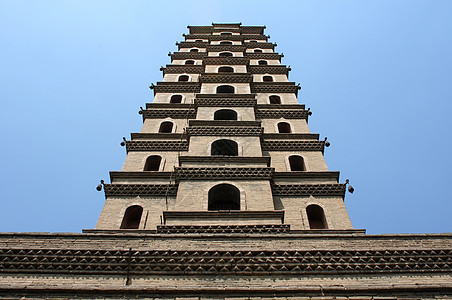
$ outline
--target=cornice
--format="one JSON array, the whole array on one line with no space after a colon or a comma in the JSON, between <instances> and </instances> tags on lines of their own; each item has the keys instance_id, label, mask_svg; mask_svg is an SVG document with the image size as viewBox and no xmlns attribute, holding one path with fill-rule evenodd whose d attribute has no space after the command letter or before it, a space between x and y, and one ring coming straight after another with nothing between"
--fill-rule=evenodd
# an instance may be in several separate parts
<instances>
[{"instance_id":1,"label":"cornice","mask_svg":"<svg viewBox=\"0 0 452 300\"><path fill-rule=\"evenodd\" d=\"M253 74L283 74L288 75L291 70L291 68L289 68L284 65L267 65L263 66L257 65L249 65L248 68L249 72Z\"/></svg>"},{"instance_id":2,"label":"cornice","mask_svg":"<svg viewBox=\"0 0 452 300\"><path fill-rule=\"evenodd\" d=\"M199 82L158 82L157 85L151 85L150 88L155 91L154 92L154 96L156 93L177 93L179 92L183 93L184 92L199 93L201 89L201 86Z\"/></svg>"},{"instance_id":3,"label":"cornice","mask_svg":"<svg viewBox=\"0 0 452 300\"><path fill-rule=\"evenodd\" d=\"M337 183L341 172L337 171L319 171L321 172L305 171L295 172L291 171L293 172L275 172L274 175L274 179L286 179L290 178L309 179L332 179L336 180Z\"/></svg>"},{"instance_id":4,"label":"cornice","mask_svg":"<svg viewBox=\"0 0 452 300\"><path fill-rule=\"evenodd\" d=\"M271 157L267 156L256 157L244 156L179 156L179 166L182 166L182 163L241 163L239 164L247 163L251 164L258 163L266 164L269 168L271 161Z\"/></svg>"},{"instance_id":5,"label":"cornice","mask_svg":"<svg viewBox=\"0 0 452 300\"><path fill-rule=\"evenodd\" d=\"M261 147L263 151L321 151L323 154L325 142L316 140L312 141L301 140L289 141L278 140L266 141L265 140L261 142Z\"/></svg>"},{"instance_id":6,"label":"cornice","mask_svg":"<svg viewBox=\"0 0 452 300\"><path fill-rule=\"evenodd\" d=\"M174 176L174 172L164 172L142 171L110 171L110 179L113 184L113 180L114 181L118 179L165 179L169 180Z\"/></svg>"},{"instance_id":7,"label":"cornice","mask_svg":"<svg viewBox=\"0 0 452 300\"><path fill-rule=\"evenodd\" d=\"M284 224L277 225L203 225L157 225L157 233L166 234L281 234L290 232L290 225Z\"/></svg>"},{"instance_id":8,"label":"cornice","mask_svg":"<svg viewBox=\"0 0 452 300\"><path fill-rule=\"evenodd\" d=\"M199 98L194 100L194 106L197 107L252 107L256 106L257 101L254 99L237 99L223 98L225 99L217 98Z\"/></svg>"},{"instance_id":9,"label":"cornice","mask_svg":"<svg viewBox=\"0 0 452 300\"><path fill-rule=\"evenodd\" d=\"M131 275L135 276L156 275L177 275L181 276L194 275L278 276L285 275L298 276L317 275L370 275L411 274L438 275L450 273L452 269L450 265L452 250L448 249L441 250L419 249L387 250L382 251L367 249L360 251L334 250L316 250L308 251L284 249L280 250L214 250L210 249L194 250L146 250L99 248L91 249L86 246L80 249L51 249L45 246L38 249L23 248L19 249L0 249L0 274L66 274L71 276L75 274L93 275ZM403 291L412 290L418 293L430 286L419 287L418 285L398 287L393 285L386 287L387 292L392 294L399 287ZM348 294L360 291L369 292L369 285L364 285L355 291L352 287L346 289ZM447 289L451 292L452 286L434 286L436 292ZM247 292L262 293L268 291L254 290L246 287L240 295ZM225 291L223 286L222 291L226 293L237 291L237 287ZM338 291L344 292L344 286L334 289L336 296ZM271 288L272 295L281 290ZM294 288L284 289L285 293L294 291ZM332 290L319 287L324 292L328 293ZM121 289L122 294L134 291ZM306 286L298 291L307 292ZM382 292L382 287L379 287L376 291ZM47 288L39 293L48 292ZM209 292L216 294L217 289ZM99 286L94 289L99 293ZM141 286L138 291L144 291ZM178 294L183 290L177 289Z\"/></svg>"},{"instance_id":10,"label":"cornice","mask_svg":"<svg viewBox=\"0 0 452 300\"><path fill-rule=\"evenodd\" d=\"M247 48L243 45L208 45L206 49L207 49L207 52L221 52L225 51L236 52L244 52L246 49Z\"/></svg>"},{"instance_id":11,"label":"cornice","mask_svg":"<svg viewBox=\"0 0 452 300\"><path fill-rule=\"evenodd\" d=\"M189 126L203 126L230 127L260 127L262 122L258 121L247 121L225 120L189 120Z\"/></svg>"},{"instance_id":12,"label":"cornice","mask_svg":"<svg viewBox=\"0 0 452 300\"><path fill-rule=\"evenodd\" d=\"M194 109L148 109L141 111L143 117L143 121L145 119L150 119L155 118L160 119L169 117L175 119L192 119L196 118L196 110Z\"/></svg>"},{"instance_id":13,"label":"cornice","mask_svg":"<svg viewBox=\"0 0 452 300\"><path fill-rule=\"evenodd\" d=\"M199 78L199 82L204 83L251 83L253 78L251 74L243 73L232 73L228 74L218 73L203 73Z\"/></svg>"},{"instance_id":14,"label":"cornice","mask_svg":"<svg viewBox=\"0 0 452 300\"><path fill-rule=\"evenodd\" d=\"M162 141L157 140L147 141L130 141L126 141L126 152L135 151L188 151L189 142L185 140L173 141L164 140Z\"/></svg>"},{"instance_id":15,"label":"cornice","mask_svg":"<svg viewBox=\"0 0 452 300\"><path fill-rule=\"evenodd\" d=\"M155 139L160 140L158 139L171 140L176 141L185 139L186 138L186 134L182 133L131 133L131 139L134 140L138 140Z\"/></svg>"},{"instance_id":16,"label":"cornice","mask_svg":"<svg viewBox=\"0 0 452 300\"><path fill-rule=\"evenodd\" d=\"M196 136L200 135L211 136L261 136L263 132L263 128L259 127L241 127L233 126L235 127L215 126L197 126L193 127L188 127L186 130L187 134L191 136Z\"/></svg>"},{"instance_id":17,"label":"cornice","mask_svg":"<svg viewBox=\"0 0 452 300\"><path fill-rule=\"evenodd\" d=\"M346 184L302 184L296 185L278 184L272 183L272 194L276 196L336 196L345 197ZM304 172L299 172L300 174Z\"/></svg>"},{"instance_id":18,"label":"cornice","mask_svg":"<svg viewBox=\"0 0 452 300\"><path fill-rule=\"evenodd\" d=\"M208 53L206 52L177 52L170 54L171 58L171 60L175 60L194 59L202 59L208 55Z\"/></svg>"},{"instance_id":19,"label":"cornice","mask_svg":"<svg viewBox=\"0 0 452 300\"><path fill-rule=\"evenodd\" d=\"M276 119L280 118L291 119L308 119L308 111L307 111L303 109L290 109L292 110L284 109L258 109L258 107L255 111L255 115L256 119Z\"/></svg>"},{"instance_id":20,"label":"cornice","mask_svg":"<svg viewBox=\"0 0 452 300\"><path fill-rule=\"evenodd\" d=\"M270 180L274 171L274 168L264 167L242 167L238 168L216 167L202 167L198 168L192 167L176 167L175 170L177 180L216 180L220 179L224 180L228 179L241 180Z\"/></svg>"},{"instance_id":21,"label":"cornice","mask_svg":"<svg viewBox=\"0 0 452 300\"><path fill-rule=\"evenodd\" d=\"M163 196L167 195L176 196L177 192L178 184L104 184L105 197L114 196Z\"/></svg>"},{"instance_id":22,"label":"cornice","mask_svg":"<svg viewBox=\"0 0 452 300\"><path fill-rule=\"evenodd\" d=\"M268 41L268 36L260 34L256 34L236 35L225 36L217 35L213 35L208 33L206 34L193 34L183 35L185 38L185 40L192 39L206 39L210 41L242 41L246 39L247 40L263 40Z\"/></svg>"},{"instance_id":23,"label":"cornice","mask_svg":"<svg viewBox=\"0 0 452 300\"><path fill-rule=\"evenodd\" d=\"M252 93L295 93L297 96L298 90L302 88L301 87L293 82L253 82L251 85L251 89Z\"/></svg>"},{"instance_id":24,"label":"cornice","mask_svg":"<svg viewBox=\"0 0 452 300\"><path fill-rule=\"evenodd\" d=\"M208 65L248 65L249 63L249 58L245 57L227 57L211 56L207 56L203 58L203 64Z\"/></svg>"},{"instance_id":25,"label":"cornice","mask_svg":"<svg viewBox=\"0 0 452 300\"><path fill-rule=\"evenodd\" d=\"M281 58L284 57L281 53L281 55L277 53L264 53L266 52L260 53L252 53L246 52L244 53L245 57L246 57L250 59L256 59L261 60L259 59L266 60L277 60L281 61Z\"/></svg>"},{"instance_id":26,"label":"cornice","mask_svg":"<svg viewBox=\"0 0 452 300\"><path fill-rule=\"evenodd\" d=\"M265 140L270 140L274 139L279 140L286 140L286 139L290 140L311 139L318 140L319 138L319 134L305 133L264 133L261 137Z\"/></svg>"},{"instance_id":27,"label":"cornice","mask_svg":"<svg viewBox=\"0 0 452 300\"><path fill-rule=\"evenodd\" d=\"M252 93L253 94L196 94L196 99L201 98L214 98L227 99L232 98L236 99L245 98L250 99L254 99L256 98L256 94Z\"/></svg>"},{"instance_id":28,"label":"cornice","mask_svg":"<svg viewBox=\"0 0 452 300\"><path fill-rule=\"evenodd\" d=\"M204 66L202 65L166 65L166 68L161 67L163 68L159 69L163 72L163 75L168 74L179 74L183 73L190 74L198 74L203 72L204 70Z\"/></svg>"},{"instance_id":29,"label":"cornice","mask_svg":"<svg viewBox=\"0 0 452 300\"><path fill-rule=\"evenodd\" d=\"M176 109L174 108L183 109L189 109L193 107L193 104L187 103L148 103L150 102L146 103L146 109Z\"/></svg>"}]
</instances>

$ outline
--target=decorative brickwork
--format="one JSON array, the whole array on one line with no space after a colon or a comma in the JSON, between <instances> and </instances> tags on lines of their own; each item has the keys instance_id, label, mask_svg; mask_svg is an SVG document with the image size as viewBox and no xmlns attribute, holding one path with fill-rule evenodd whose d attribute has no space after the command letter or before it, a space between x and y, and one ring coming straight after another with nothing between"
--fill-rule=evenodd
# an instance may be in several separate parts
<instances>
[{"instance_id":1,"label":"decorative brickwork","mask_svg":"<svg viewBox=\"0 0 452 300\"><path fill-rule=\"evenodd\" d=\"M186 92L191 93L199 93L201 88L199 83L196 82L192 83L183 83L183 84L175 82L160 82L155 86L151 86L151 89L153 89L155 94L156 93L182 93Z\"/></svg>"},{"instance_id":2,"label":"decorative brickwork","mask_svg":"<svg viewBox=\"0 0 452 300\"><path fill-rule=\"evenodd\" d=\"M276 53L264 53L266 52L260 53L252 53L246 52L245 55L247 58L251 59L255 59L274 60L281 60L282 55L280 55Z\"/></svg>"},{"instance_id":3,"label":"decorative brickwork","mask_svg":"<svg viewBox=\"0 0 452 300\"><path fill-rule=\"evenodd\" d=\"M260 136L263 132L263 128L255 127L223 127L217 126L219 127L211 126L198 126L194 127L187 127L186 133L190 135L202 135L206 136L210 135L229 136Z\"/></svg>"},{"instance_id":4,"label":"decorative brickwork","mask_svg":"<svg viewBox=\"0 0 452 300\"><path fill-rule=\"evenodd\" d=\"M168 73L169 74L178 74L182 73L191 74L195 74L202 73L204 70L204 66L200 65L167 65L166 68L162 69L164 75Z\"/></svg>"},{"instance_id":5,"label":"decorative brickwork","mask_svg":"<svg viewBox=\"0 0 452 300\"><path fill-rule=\"evenodd\" d=\"M210 45L207 47L207 51L210 52L221 52L225 51L234 52L244 52L246 49L246 47L241 45Z\"/></svg>"},{"instance_id":6,"label":"decorative brickwork","mask_svg":"<svg viewBox=\"0 0 452 300\"><path fill-rule=\"evenodd\" d=\"M251 65L247 68L249 68L249 72L253 74L285 74L287 75L290 70L290 69L285 66L279 65L271 65L261 66Z\"/></svg>"},{"instance_id":7,"label":"decorative brickwork","mask_svg":"<svg viewBox=\"0 0 452 300\"><path fill-rule=\"evenodd\" d=\"M308 118L308 114L306 110L299 109L295 110L272 109L271 109L257 109L255 114L257 119L264 119L262 118L273 119L283 118L288 119L306 119Z\"/></svg>"},{"instance_id":8,"label":"decorative brickwork","mask_svg":"<svg viewBox=\"0 0 452 300\"><path fill-rule=\"evenodd\" d=\"M272 191L273 195L286 196L307 196L311 195L334 196L340 196L344 198L345 194L346 184L320 184L304 185L302 184L292 185L272 184Z\"/></svg>"},{"instance_id":9,"label":"decorative brickwork","mask_svg":"<svg viewBox=\"0 0 452 300\"><path fill-rule=\"evenodd\" d=\"M252 80L252 76L248 74L230 74L226 75L220 74L204 74L200 76L199 81L203 83L250 83Z\"/></svg>"},{"instance_id":10,"label":"decorative brickwork","mask_svg":"<svg viewBox=\"0 0 452 300\"><path fill-rule=\"evenodd\" d=\"M230 168L219 167L205 168L185 168L177 167L176 169L175 167L176 177L179 180L206 180L229 179L238 179L242 180L246 179L259 180L271 179L273 174L274 170L273 168Z\"/></svg>"},{"instance_id":11,"label":"decorative brickwork","mask_svg":"<svg viewBox=\"0 0 452 300\"><path fill-rule=\"evenodd\" d=\"M171 55L171 59L174 60L196 59L202 59L208 55L207 52L176 52L172 54Z\"/></svg>"},{"instance_id":12,"label":"decorative brickwork","mask_svg":"<svg viewBox=\"0 0 452 300\"><path fill-rule=\"evenodd\" d=\"M297 95L299 88L300 90L299 86L297 86L292 82L273 82L269 83L265 82L254 82L251 86L252 93L296 93Z\"/></svg>"},{"instance_id":13,"label":"decorative brickwork","mask_svg":"<svg viewBox=\"0 0 452 300\"><path fill-rule=\"evenodd\" d=\"M323 141L286 141L279 140L275 141L261 141L261 147L263 151L322 151L323 153L325 142Z\"/></svg>"},{"instance_id":14,"label":"decorative brickwork","mask_svg":"<svg viewBox=\"0 0 452 300\"><path fill-rule=\"evenodd\" d=\"M193 109L164 109L166 110L160 109L153 109L149 110L144 110L143 112L143 116L145 119L148 118L155 118L160 119L170 117L170 118L179 119L194 119L196 116L196 111Z\"/></svg>"},{"instance_id":15,"label":"decorative brickwork","mask_svg":"<svg viewBox=\"0 0 452 300\"><path fill-rule=\"evenodd\" d=\"M249 58L245 57L206 57L203 59L203 63L207 65L248 65L249 63Z\"/></svg>"},{"instance_id":16,"label":"decorative brickwork","mask_svg":"<svg viewBox=\"0 0 452 300\"><path fill-rule=\"evenodd\" d=\"M157 227L157 233L174 234L187 234L191 233L212 234L238 234L242 233L247 234L267 234L290 233L290 225L208 225L204 226L188 225L161 225Z\"/></svg>"},{"instance_id":17,"label":"decorative brickwork","mask_svg":"<svg viewBox=\"0 0 452 300\"><path fill-rule=\"evenodd\" d=\"M106 197L113 196L161 196L170 195L175 196L177 193L178 184L171 184L167 185L163 184L105 184L104 187Z\"/></svg>"},{"instance_id":18,"label":"decorative brickwork","mask_svg":"<svg viewBox=\"0 0 452 300\"><path fill-rule=\"evenodd\" d=\"M170 141L164 140L166 141L151 140L153 141L126 141L126 148L128 152L131 151L188 151L188 141Z\"/></svg>"},{"instance_id":19,"label":"decorative brickwork","mask_svg":"<svg viewBox=\"0 0 452 300\"><path fill-rule=\"evenodd\" d=\"M198 107L202 106L215 107L224 107L222 106L231 107L247 107L252 106L252 107L256 106L256 100L254 99L242 99L220 98L198 98L196 99L195 100L195 106Z\"/></svg>"},{"instance_id":20,"label":"decorative brickwork","mask_svg":"<svg viewBox=\"0 0 452 300\"><path fill-rule=\"evenodd\" d=\"M448 249L438 250L428 250L416 249L376 251L372 250L354 251L320 250L306 251L287 250L275 251L258 250L254 251L182 251L160 250L137 251L132 249L128 250L88 249L72 250L56 249L0 249L0 273L67 274L122 274L145 275L234 275L248 276L253 275L314 275L363 274L424 273L441 273L452 272L452 250Z\"/></svg>"}]
</instances>

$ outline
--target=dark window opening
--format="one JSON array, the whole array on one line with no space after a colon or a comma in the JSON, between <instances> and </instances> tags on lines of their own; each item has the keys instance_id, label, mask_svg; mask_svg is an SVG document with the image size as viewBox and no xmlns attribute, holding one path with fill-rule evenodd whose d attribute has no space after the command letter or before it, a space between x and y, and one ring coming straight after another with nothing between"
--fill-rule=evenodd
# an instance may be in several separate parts
<instances>
[{"instance_id":1,"label":"dark window opening","mask_svg":"<svg viewBox=\"0 0 452 300\"><path fill-rule=\"evenodd\" d=\"M235 186L228 184L220 184L215 186L209 190L208 197L208 211L227 210L240 210L240 192Z\"/></svg>"},{"instance_id":2,"label":"dark window opening","mask_svg":"<svg viewBox=\"0 0 452 300\"><path fill-rule=\"evenodd\" d=\"M152 155L147 158L146 161L144 168L144 171L159 171L160 166L161 162L161 157L157 155Z\"/></svg>"},{"instance_id":3,"label":"dark window opening","mask_svg":"<svg viewBox=\"0 0 452 300\"><path fill-rule=\"evenodd\" d=\"M190 49L190 52L199 52L199 49Z\"/></svg>"},{"instance_id":4,"label":"dark window opening","mask_svg":"<svg viewBox=\"0 0 452 300\"><path fill-rule=\"evenodd\" d=\"M225 85L221 85L216 88L216 93L226 93L233 94L235 92L235 88L233 86Z\"/></svg>"},{"instance_id":5,"label":"dark window opening","mask_svg":"<svg viewBox=\"0 0 452 300\"><path fill-rule=\"evenodd\" d=\"M291 171L305 171L304 165L304 161L302 157L297 155L294 155L289 157L289 162Z\"/></svg>"},{"instance_id":6,"label":"dark window opening","mask_svg":"<svg viewBox=\"0 0 452 300\"><path fill-rule=\"evenodd\" d=\"M270 103L271 104L281 104L281 100L279 96L275 95L273 95L269 97Z\"/></svg>"},{"instance_id":7,"label":"dark window opening","mask_svg":"<svg viewBox=\"0 0 452 300\"><path fill-rule=\"evenodd\" d=\"M218 70L219 73L232 73L234 72L234 68L232 67L226 66L222 66L224 67L219 67Z\"/></svg>"},{"instance_id":8,"label":"dark window opening","mask_svg":"<svg viewBox=\"0 0 452 300\"><path fill-rule=\"evenodd\" d=\"M120 229L138 229L139 227L140 222L143 210L142 206L135 205L127 208L125 212L124 217L121 224Z\"/></svg>"},{"instance_id":9,"label":"dark window opening","mask_svg":"<svg viewBox=\"0 0 452 300\"><path fill-rule=\"evenodd\" d=\"M273 82L273 77L271 76L266 75L268 76L263 76L263 82Z\"/></svg>"},{"instance_id":10,"label":"dark window opening","mask_svg":"<svg viewBox=\"0 0 452 300\"><path fill-rule=\"evenodd\" d=\"M253 43L257 43L257 41L255 40L251 40L248 42Z\"/></svg>"},{"instance_id":11,"label":"dark window opening","mask_svg":"<svg viewBox=\"0 0 452 300\"><path fill-rule=\"evenodd\" d=\"M222 52L218 54L220 55L218 56L223 57L231 57L234 55L230 52Z\"/></svg>"},{"instance_id":12,"label":"dark window opening","mask_svg":"<svg viewBox=\"0 0 452 300\"><path fill-rule=\"evenodd\" d=\"M221 40L220 45L233 45L232 41L222 41Z\"/></svg>"},{"instance_id":13,"label":"dark window opening","mask_svg":"<svg viewBox=\"0 0 452 300\"><path fill-rule=\"evenodd\" d=\"M172 95L170 99L170 103L181 103L182 101L182 95Z\"/></svg>"},{"instance_id":14,"label":"dark window opening","mask_svg":"<svg viewBox=\"0 0 452 300\"><path fill-rule=\"evenodd\" d=\"M222 36L230 36L233 34L230 32L223 32L219 34Z\"/></svg>"},{"instance_id":15,"label":"dark window opening","mask_svg":"<svg viewBox=\"0 0 452 300\"><path fill-rule=\"evenodd\" d=\"M258 65L268 65L268 62L264 60L259 60L258 63Z\"/></svg>"},{"instance_id":16,"label":"dark window opening","mask_svg":"<svg viewBox=\"0 0 452 300\"><path fill-rule=\"evenodd\" d=\"M263 51L264 50L258 49L254 49L254 53L262 53Z\"/></svg>"},{"instance_id":17,"label":"dark window opening","mask_svg":"<svg viewBox=\"0 0 452 300\"><path fill-rule=\"evenodd\" d=\"M211 154L212 156L216 155L225 156L238 156L238 145L235 141L223 139L222 140L218 140L212 143L211 148Z\"/></svg>"},{"instance_id":18,"label":"dark window opening","mask_svg":"<svg viewBox=\"0 0 452 300\"><path fill-rule=\"evenodd\" d=\"M199 40L195 40L195 42L203 42L203 40L197 39Z\"/></svg>"},{"instance_id":19,"label":"dark window opening","mask_svg":"<svg viewBox=\"0 0 452 300\"><path fill-rule=\"evenodd\" d=\"M307 214L309 223L310 229L328 229L324 212L322 208L323 207L321 207L317 205L309 205L306 209Z\"/></svg>"},{"instance_id":20,"label":"dark window opening","mask_svg":"<svg viewBox=\"0 0 452 300\"><path fill-rule=\"evenodd\" d=\"M285 122L281 122L277 124L279 134L280 133L291 133L291 127L289 123Z\"/></svg>"},{"instance_id":21,"label":"dark window opening","mask_svg":"<svg viewBox=\"0 0 452 300\"><path fill-rule=\"evenodd\" d=\"M173 124L172 122L167 121L160 123L159 133L170 133L172 132Z\"/></svg>"},{"instance_id":22,"label":"dark window opening","mask_svg":"<svg viewBox=\"0 0 452 300\"><path fill-rule=\"evenodd\" d=\"M214 120L237 120L237 112L233 110L227 109L220 109L222 110L217 110L214 114Z\"/></svg>"},{"instance_id":23,"label":"dark window opening","mask_svg":"<svg viewBox=\"0 0 452 300\"><path fill-rule=\"evenodd\" d=\"M194 65L195 63L195 61L193 60L187 60L186 62L185 60L185 65Z\"/></svg>"},{"instance_id":24,"label":"dark window opening","mask_svg":"<svg viewBox=\"0 0 452 300\"><path fill-rule=\"evenodd\" d=\"M178 79L179 82L185 82L189 80L189 76L187 75L180 75Z\"/></svg>"}]
</instances>

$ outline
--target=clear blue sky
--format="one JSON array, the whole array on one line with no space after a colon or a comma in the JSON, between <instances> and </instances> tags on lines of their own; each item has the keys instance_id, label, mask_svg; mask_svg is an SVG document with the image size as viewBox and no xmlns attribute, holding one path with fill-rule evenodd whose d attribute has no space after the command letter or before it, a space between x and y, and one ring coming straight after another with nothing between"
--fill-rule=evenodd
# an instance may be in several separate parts
<instances>
[{"instance_id":1,"label":"clear blue sky","mask_svg":"<svg viewBox=\"0 0 452 300\"><path fill-rule=\"evenodd\" d=\"M94 228L104 202L104 195L94 190L100 179L109 179L108 171L120 169L125 158L125 149L119 146L122 137L141 130L141 119L137 111L153 98L148 86L162 78L159 66L169 63L168 51L176 51L175 41L181 41L187 25L207 25L213 22L241 22L245 25L266 25L272 42L278 42L277 51L285 53L283 63L292 66L289 80L301 83L300 101L314 112L309 121L311 131L328 137L332 144L324 154L330 170L341 170L341 183L348 177L355 188L354 195L347 194L345 202L355 228L365 228L371 233L451 232L452 228L451 214L452 124L450 113L452 106L452 1L425 0L389 1L150 1L44 1L1 0L0 5L0 119L2 146L0 150L0 231L22 231L79 232L84 228Z\"/></svg>"}]
</instances>

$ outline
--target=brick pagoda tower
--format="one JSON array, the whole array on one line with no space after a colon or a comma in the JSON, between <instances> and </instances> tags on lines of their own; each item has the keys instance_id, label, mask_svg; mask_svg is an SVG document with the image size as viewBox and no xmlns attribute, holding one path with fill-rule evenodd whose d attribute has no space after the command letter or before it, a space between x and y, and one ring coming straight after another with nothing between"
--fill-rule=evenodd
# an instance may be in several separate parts
<instances>
[{"instance_id":1,"label":"brick pagoda tower","mask_svg":"<svg viewBox=\"0 0 452 300\"><path fill-rule=\"evenodd\" d=\"M82 234L5 233L0 236L0 296L7 298L81 298L236 299L261 298L284 299L432 299L452 297L452 234L366 235L364 230L353 228L344 204L346 183L339 183L339 172L328 170L323 155L327 141L310 132L307 123L310 111L296 99L300 86L288 80L289 68L281 64L282 55L274 51L276 44L269 42L262 26L243 26L239 23L215 24L211 26L190 26L184 41L177 43L178 52L170 53L171 64L161 68L163 81L151 85L155 99L140 111L144 123L140 133L132 133L130 141L124 138L127 156L121 171L110 172L111 183L98 186L104 188L106 201L95 229L84 230Z\"/></svg>"}]
</instances>

